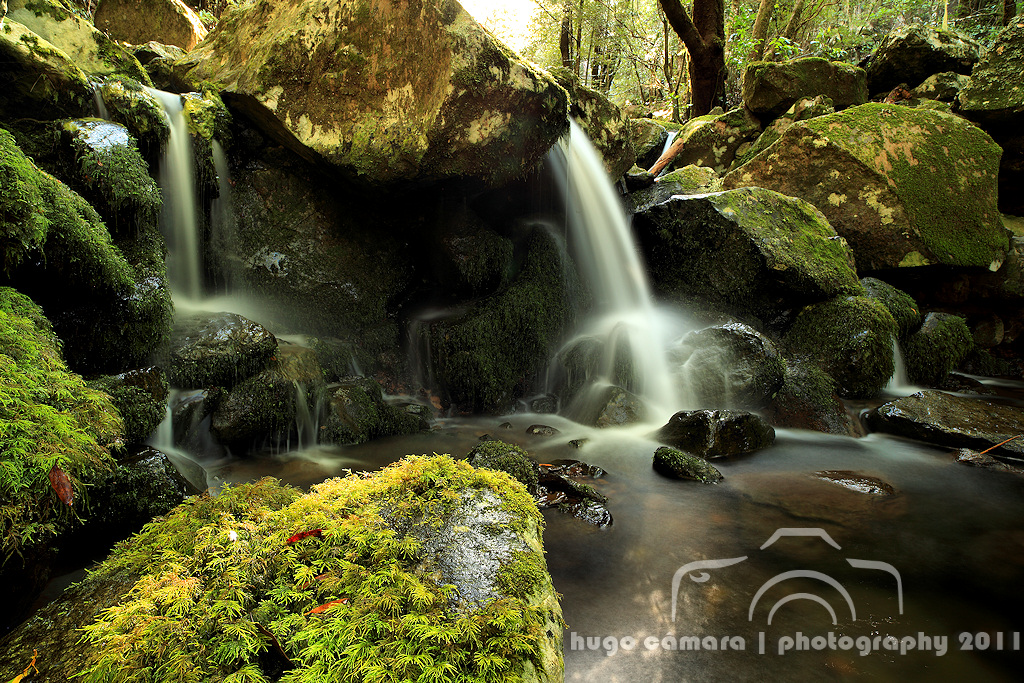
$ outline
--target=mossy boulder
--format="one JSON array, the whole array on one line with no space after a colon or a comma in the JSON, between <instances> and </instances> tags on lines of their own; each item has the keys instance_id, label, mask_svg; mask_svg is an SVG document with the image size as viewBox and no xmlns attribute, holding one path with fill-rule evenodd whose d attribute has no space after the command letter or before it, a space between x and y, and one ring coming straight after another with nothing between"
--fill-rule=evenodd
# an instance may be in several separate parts
<instances>
[{"instance_id":1,"label":"mossy boulder","mask_svg":"<svg viewBox=\"0 0 1024 683\"><path fill-rule=\"evenodd\" d=\"M125 424L124 444L141 444L148 439L166 417L169 386L164 372L158 367L152 366L115 375L98 377L90 380L87 386L108 394Z\"/></svg>"},{"instance_id":2,"label":"mossy boulder","mask_svg":"<svg viewBox=\"0 0 1024 683\"><path fill-rule=\"evenodd\" d=\"M8 287L0 287L0 425L0 554L0 576L6 610L3 624L20 616L43 587L49 575L48 562L59 538L82 516L89 516L89 498L85 490L95 479L115 469L109 449L120 444L125 425L107 395L86 386L82 378L70 372L62 359L60 344L41 308L27 297ZM68 488L64 498L59 497L53 481L59 485L63 474Z\"/></svg>"},{"instance_id":3,"label":"mossy boulder","mask_svg":"<svg viewBox=\"0 0 1024 683\"><path fill-rule=\"evenodd\" d=\"M895 371L893 353L898 326L888 309L880 301L863 296L848 296L810 305L802 310L786 334L784 342L791 357L799 357L816 363L837 382L840 397L865 398L876 396L887 384Z\"/></svg>"},{"instance_id":4,"label":"mossy boulder","mask_svg":"<svg viewBox=\"0 0 1024 683\"><path fill-rule=\"evenodd\" d=\"M6 17L0 35L0 119L32 118L42 120L82 116L92 112L92 88L85 73L64 52L13 19Z\"/></svg>"},{"instance_id":5,"label":"mossy boulder","mask_svg":"<svg viewBox=\"0 0 1024 683\"><path fill-rule=\"evenodd\" d=\"M466 312L432 321L420 329L429 347L434 378L447 401L463 411L500 413L511 407L515 399L525 392L529 379L541 368L575 314L568 293L576 285L575 279L563 269L563 255L554 239L540 227L535 227L527 240L518 276L506 289L475 303Z\"/></svg>"},{"instance_id":6,"label":"mossy boulder","mask_svg":"<svg viewBox=\"0 0 1024 683\"><path fill-rule=\"evenodd\" d=\"M115 245L99 215L80 195L27 160L8 132L0 130L0 217L0 241L4 246L4 260L0 283L12 283L42 305L64 344L65 356L71 366L80 372L109 373L144 365L154 348L166 337L170 326L171 304L163 263L164 241L153 225L141 228Z\"/></svg>"},{"instance_id":7,"label":"mossy boulder","mask_svg":"<svg viewBox=\"0 0 1024 683\"><path fill-rule=\"evenodd\" d=\"M320 436L320 443L355 444L383 437L404 434L412 434L427 428L427 424L418 412L407 410L405 406L389 404L384 398L381 386L369 377L347 377L328 387L325 392L327 414Z\"/></svg>"},{"instance_id":8,"label":"mossy boulder","mask_svg":"<svg viewBox=\"0 0 1024 683\"><path fill-rule=\"evenodd\" d=\"M981 45L972 38L953 31L936 29L917 24L899 26L888 34L875 52L867 61L868 86L872 94L887 92L901 84L915 85L920 83L930 76L944 72L952 72L970 75L973 67L980 57Z\"/></svg>"},{"instance_id":9,"label":"mossy boulder","mask_svg":"<svg viewBox=\"0 0 1024 683\"><path fill-rule=\"evenodd\" d=\"M650 186L632 192L625 197L626 209L629 214L642 213L656 205L668 200L675 195L691 195L718 192L722 191L722 181L714 169L704 166L688 165L671 171L659 177Z\"/></svg>"},{"instance_id":10,"label":"mossy boulder","mask_svg":"<svg viewBox=\"0 0 1024 683\"><path fill-rule=\"evenodd\" d=\"M210 386L231 387L268 367L278 350L278 342L275 336L260 324L236 314L227 312L213 315L205 314L179 315L175 321L169 349L168 373L171 384L180 388L198 388Z\"/></svg>"},{"instance_id":11,"label":"mossy boulder","mask_svg":"<svg viewBox=\"0 0 1024 683\"><path fill-rule=\"evenodd\" d=\"M123 74L151 85L148 76L136 58L82 16L68 10L67 6L52 0L8 0L8 17L22 24L60 50L80 68L88 74L103 76L115 73Z\"/></svg>"},{"instance_id":12,"label":"mossy boulder","mask_svg":"<svg viewBox=\"0 0 1024 683\"><path fill-rule=\"evenodd\" d=\"M924 109L869 103L792 125L776 143L724 177L726 189L756 185L801 198L817 207L853 249L860 272L936 264L997 269L1004 259L1009 244L996 207L998 166L1001 150L986 133L956 116Z\"/></svg>"},{"instance_id":13,"label":"mossy boulder","mask_svg":"<svg viewBox=\"0 0 1024 683\"><path fill-rule=\"evenodd\" d=\"M98 0L94 14L94 22L97 27L116 40L134 44L146 43L152 40L190 50L206 37L207 31L200 18L190 7L180 0Z\"/></svg>"},{"instance_id":14,"label":"mossy boulder","mask_svg":"<svg viewBox=\"0 0 1024 683\"><path fill-rule=\"evenodd\" d=\"M721 410L679 411L660 429L651 436L657 440L683 451L705 458L733 456L750 453L769 447L774 443L775 431L763 418L756 414L743 411Z\"/></svg>"},{"instance_id":15,"label":"mossy boulder","mask_svg":"<svg viewBox=\"0 0 1024 683\"><path fill-rule=\"evenodd\" d=\"M619 386L601 381L583 388L566 407L563 414L573 420L585 425L601 428L621 426L642 422L648 415L647 406L641 397Z\"/></svg>"},{"instance_id":16,"label":"mossy boulder","mask_svg":"<svg viewBox=\"0 0 1024 683\"><path fill-rule=\"evenodd\" d=\"M743 74L742 94L745 107L761 117L772 119L783 114L802 98L812 98L823 95L831 99L834 107L840 109L865 103L868 99L867 76L863 69L841 62L833 62L817 57L807 57L784 62L753 62L746 67Z\"/></svg>"},{"instance_id":17,"label":"mossy boulder","mask_svg":"<svg viewBox=\"0 0 1024 683\"><path fill-rule=\"evenodd\" d=\"M785 361L772 341L749 326L741 323L729 323L688 333L671 348L669 355L679 390L689 398L689 404L707 408L730 408L755 410L765 407L782 387L785 375Z\"/></svg>"},{"instance_id":18,"label":"mossy boulder","mask_svg":"<svg viewBox=\"0 0 1024 683\"><path fill-rule=\"evenodd\" d=\"M862 431L856 419L848 413L837 392L838 388L837 382L814 363L808 362L787 362L784 382L774 399L762 412L774 427L809 430L846 436L860 436Z\"/></svg>"},{"instance_id":19,"label":"mossy boulder","mask_svg":"<svg viewBox=\"0 0 1024 683\"><path fill-rule=\"evenodd\" d=\"M630 118L627 122L627 131L635 152L637 165L644 169L650 168L657 160L663 151L664 146L669 134L668 130L661 123L650 118Z\"/></svg>"},{"instance_id":20,"label":"mossy boulder","mask_svg":"<svg viewBox=\"0 0 1024 683\"><path fill-rule=\"evenodd\" d=\"M525 488L503 473L476 469L445 456L411 457L374 475L356 474L318 484L308 495L267 480L228 489L218 496L194 498L120 548L69 597L93 596L85 605L62 598L5 640L0 673L20 673L36 648L60 655L39 658L40 677L66 680L84 671L83 681L107 681L118 672L151 666L215 681L278 677L285 668L295 681L324 675L362 681L384 672L405 681L440 676L466 680L555 682L562 679L561 611L547 571L541 540L543 519Z\"/></svg>"},{"instance_id":21,"label":"mossy boulder","mask_svg":"<svg viewBox=\"0 0 1024 683\"><path fill-rule=\"evenodd\" d=\"M104 79L98 89L98 93L107 109L107 115L110 120L125 126L138 142L141 150L146 158L155 164L170 135L170 127L168 119L159 101L136 80L118 75Z\"/></svg>"},{"instance_id":22,"label":"mossy boulder","mask_svg":"<svg viewBox=\"0 0 1024 683\"><path fill-rule=\"evenodd\" d=\"M684 452L677 449L663 446L657 449L653 457L653 468L660 474L669 478L694 480L707 484L716 484L724 478L720 471L704 459Z\"/></svg>"},{"instance_id":23,"label":"mossy boulder","mask_svg":"<svg viewBox=\"0 0 1024 683\"><path fill-rule=\"evenodd\" d=\"M681 168L691 165L702 166L714 169L716 173L724 173L732 164L740 150L754 141L762 131L761 122L746 109L741 107L718 115L707 115L693 118L681 127L669 150L678 150L671 163L672 168Z\"/></svg>"},{"instance_id":24,"label":"mossy boulder","mask_svg":"<svg viewBox=\"0 0 1024 683\"><path fill-rule=\"evenodd\" d=\"M481 443L473 447L467 455L467 460L473 467L490 469L504 472L524 485L531 495L537 494L539 472L537 465L521 447L498 440L494 440Z\"/></svg>"},{"instance_id":25,"label":"mossy boulder","mask_svg":"<svg viewBox=\"0 0 1024 683\"><path fill-rule=\"evenodd\" d=\"M819 95L812 98L806 97L799 100L794 104L782 115L773 121L764 131L734 162L732 168L737 167L747 162L779 139L785 131L797 122L820 116L835 113L835 107L830 97L823 95Z\"/></svg>"},{"instance_id":26,"label":"mossy boulder","mask_svg":"<svg viewBox=\"0 0 1024 683\"><path fill-rule=\"evenodd\" d=\"M875 299L884 305L889 311L897 325L897 334L900 339L904 339L919 328L921 324L922 316L917 302L907 293L879 279L868 277L861 280L868 298Z\"/></svg>"},{"instance_id":27,"label":"mossy boulder","mask_svg":"<svg viewBox=\"0 0 1024 683\"><path fill-rule=\"evenodd\" d=\"M959 93L971 83L971 77L960 73L950 71L931 75L909 92L913 97L944 102L952 102L957 99Z\"/></svg>"},{"instance_id":28,"label":"mossy boulder","mask_svg":"<svg viewBox=\"0 0 1024 683\"><path fill-rule=\"evenodd\" d=\"M653 288L667 298L685 303L695 303L725 312L751 315L765 321L792 307L845 294L859 294L861 290L848 246L835 232L820 211L804 201L761 188L745 188L740 190L688 197L676 196L634 216L633 224L650 269Z\"/></svg>"},{"instance_id":29,"label":"mossy boulder","mask_svg":"<svg viewBox=\"0 0 1024 683\"><path fill-rule=\"evenodd\" d=\"M598 91L583 85L575 73L563 67L558 67L549 71L555 79L570 95L570 115L577 121L597 150L611 179L616 182L636 162L637 156L632 141L628 118L623 111L605 95Z\"/></svg>"},{"instance_id":30,"label":"mossy boulder","mask_svg":"<svg viewBox=\"0 0 1024 683\"><path fill-rule=\"evenodd\" d=\"M937 386L942 383L951 371L960 365L975 345L970 329L962 317L946 313L928 313L919 329L905 340L902 345L908 376L911 382L928 386Z\"/></svg>"},{"instance_id":31,"label":"mossy boulder","mask_svg":"<svg viewBox=\"0 0 1024 683\"><path fill-rule=\"evenodd\" d=\"M222 18L205 42L185 58L195 65L187 75L195 82L207 80L222 85L225 102L255 121L280 142L308 160L330 162L351 177L372 184L406 181L428 182L455 177L470 177L496 186L518 177L536 164L567 129L568 95L551 77L525 62L483 29L453 0L433 0L421 3L321 0L282 3L261 0L241 6Z\"/></svg>"}]
</instances>

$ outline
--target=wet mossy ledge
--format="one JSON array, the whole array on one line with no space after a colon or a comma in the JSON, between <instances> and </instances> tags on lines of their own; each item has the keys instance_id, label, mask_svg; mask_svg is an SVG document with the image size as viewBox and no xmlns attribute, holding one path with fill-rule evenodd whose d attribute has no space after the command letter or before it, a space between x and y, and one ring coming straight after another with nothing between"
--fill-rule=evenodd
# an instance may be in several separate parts
<instances>
[{"instance_id":1,"label":"wet mossy ledge","mask_svg":"<svg viewBox=\"0 0 1024 683\"><path fill-rule=\"evenodd\" d=\"M50 605L9 636L0 655L0 679L18 674L35 650L54 653L47 638L84 626L84 637L58 655L37 660L42 679L111 683L123 681L399 681L562 681L561 612L548 574L539 537L544 520L524 487L507 475L436 455L409 457L375 474L360 473L323 482L306 494L271 479L229 488L216 497L194 497L126 542L68 596ZM83 592L96 599L83 611L73 597Z\"/></svg>"}]
</instances>

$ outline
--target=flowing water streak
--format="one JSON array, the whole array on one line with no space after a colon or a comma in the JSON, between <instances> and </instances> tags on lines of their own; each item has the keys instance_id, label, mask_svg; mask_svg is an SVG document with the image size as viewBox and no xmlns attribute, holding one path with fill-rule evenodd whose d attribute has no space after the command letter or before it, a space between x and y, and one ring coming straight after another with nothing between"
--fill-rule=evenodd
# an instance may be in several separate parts
<instances>
[{"instance_id":1,"label":"flowing water streak","mask_svg":"<svg viewBox=\"0 0 1024 683\"><path fill-rule=\"evenodd\" d=\"M203 269L197 209L192 142L184 116L182 98L177 94L146 88L162 105L170 127L170 134L160 167L160 184L163 196L164 208L161 218L161 226L168 245L168 275L173 293L177 296L194 301L200 299L203 291L202 276Z\"/></svg>"},{"instance_id":2,"label":"flowing water streak","mask_svg":"<svg viewBox=\"0 0 1024 683\"><path fill-rule=\"evenodd\" d=\"M659 158L669 151L679 132L678 130L669 130ZM658 177L665 175L672 170L672 164L666 164L666 166L659 172Z\"/></svg>"},{"instance_id":3,"label":"flowing water streak","mask_svg":"<svg viewBox=\"0 0 1024 683\"><path fill-rule=\"evenodd\" d=\"M628 351L638 379L638 389L659 417L678 409L678 399L667 366L665 330L653 304L645 270L618 195L609 179L601 158L581 128L571 120L570 135L562 140L549 158L555 169L555 176L565 197L570 240L587 283L595 298L595 315L586 333L608 339L608 347L614 347L623 334L627 336Z\"/></svg>"}]
</instances>

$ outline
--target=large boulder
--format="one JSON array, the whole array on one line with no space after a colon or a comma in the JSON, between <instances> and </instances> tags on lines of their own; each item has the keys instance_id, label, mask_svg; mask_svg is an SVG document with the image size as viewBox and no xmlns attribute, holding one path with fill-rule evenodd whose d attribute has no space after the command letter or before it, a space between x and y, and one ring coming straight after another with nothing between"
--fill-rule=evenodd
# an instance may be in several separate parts
<instances>
[{"instance_id":1,"label":"large boulder","mask_svg":"<svg viewBox=\"0 0 1024 683\"><path fill-rule=\"evenodd\" d=\"M727 457L754 452L771 446L775 439L775 431L764 419L754 413L728 410L679 411L659 430L653 434L654 438L678 449L704 458Z\"/></svg>"},{"instance_id":2,"label":"large boulder","mask_svg":"<svg viewBox=\"0 0 1024 683\"><path fill-rule=\"evenodd\" d=\"M570 113L584 130L603 160L606 170L613 181L618 180L635 162L637 155L633 147L631 129L628 125L630 121L621 109L600 92L581 84L578 77L572 71L562 68L557 68L550 71L556 80L570 94Z\"/></svg>"},{"instance_id":3,"label":"large boulder","mask_svg":"<svg viewBox=\"0 0 1024 683\"><path fill-rule=\"evenodd\" d=\"M802 98L790 107L787 111L772 122L743 153L736 158L732 167L737 167L745 163L778 140L786 130L799 121L834 113L835 107L831 99L823 94L812 98Z\"/></svg>"},{"instance_id":4,"label":"large boulder","mask_svg":"<svg viewBox=\"0 0 1024 683\"><path fill-rule=\"evenodd\" d=\"M717 115L707 115L694 118L682 126L668 151L675 154L671 163L673 168L680 168L691 165L707 167L715 170L716 173L723 173L730 167L740 150L749 145L760 135L762 128L758 119L752 116L748 110L742 107Z\"/></svg>"},{"instance_id":5,"label":"large boulder","mask_svg":"<svg viewBox=\"0 0 1024 683\"><path fill-rule=\"evenodd\" d=\"M8 0L8 17L20 23L67 55L77 66L87 73L101 76L116 73L123 74L150 84L149 77L136 58L88 21L54 0Z\"/></svg>"},{"instance_id":6,"label":"large boulder","mask_svg":"<svg viewBox=\"0 0 1024 683\"><path fill-rule=\"evenodd\" d=\"M872 94L886 92L901 84L915 86L931 76L943 72L953 72L970 75L972 67L979 60L981 45L971 38L952 31L935 29L921 25L912 24L895 28L882 42L873 55L868 58L866 67L869 89Z\"/></svg>"},{"instance_id":7,"label":"large boulder","mask_svg":"<svg viewBox=\"0 0 1024 683\"><path fill-rule=\"evenodd\" d=\"M518 680L535 683L562 681L562 616L544 557L542 539L543 518L525 488L506 475L438 456L409 458L374 475L356 474L318 484L306 495L268 479L228 489L216 497L195 497L121 546L81 584L6 638L0 651L0 675L6 680L22 673L34 650L48 655L38 658L39 680L68 681L87 669L86 681L110 681L121 671L153 667L215 680L271 680L288 668L290 678L315 677L326 671L340 680L369 680L382 671L402 680L424 680L434 675L461 680Z\"/></svg>"},{"instance_id":8,"label":"large boulder","mask_svg":"<svg viewBox=\"0 0 1024 683\"><path fill-rule=\"evenodd\" d=\"M937 264L998 269L1005 257L1009 243L996 206L998 165L1001 150L986 133L956 116L928 110L870 103L792 125L775 144L724 177L726 189L747 186L765 187L806 200L818 208L852 247L860 271L866 271Z\"/></svg>"},{"instance_id":9,"label":"large boulder","mask_svg":"<svg viewBox=\"0 0 1024 683\"><path fill-rule=\"evenodd\" d=\"M260 0L241 6L225 16L203 44L185 58L195 64L188 76L196 82L210 80L222 85L226 102L255 120L281 142L311 161L325 160L343 169L351 177L375 183L399 181L432 181L455 177L473 177L496 185L523 176L567 129L567 94L552 78L526 63L487 32L454 0L431 0L426 2L310 0L285 3Z\"/></svg>"},{"instance_id":10,"label":"large boulder","mask_svg":"<svg viewBox=\"0 0 1024 683\"><path fill-rule=\"evenodd\" d=\"M846 436L859 436L861 432L857 420L848 413L837 393L838 386L837 381L812 362L796 361L787 364L784 382L774 399L762 412L774 427L810 430Z\"/></svg>"},{"instance_id":11,"label":"large boulder","mask_svg":"<svg viewBox=\"0 0 1024 683\"><path fill-rule=\"evenodd\" d=\"M1024 411L1020 407L948 394L937 391L924 391L888 402L869 413L867 419L869 426L874 430L920 440L951 448L963 447L984 450L1024 433ZM1024 444L1018 438L998 446L993 452L1017 458L1024 456Z\"/></svg>"},{"instance_id":12,"label":"large boulder","mask_svg":"<svg viewBox=\"0 0 1024 683\"><path fill-rule=\"evenodd\" d=\"M351 444L362 443L372 439L401 434L411 434L427 427L426 423L418 414L412 413L400 406L386 402L380 385L372 379L364 377L347 377L326 389L325 401L327 414L319 436L319 443Z\"/></svg>"},{"instance_id":13,"label":"large boulder","mask_svg":"<svg viewBox=\"0 0 1024 683\"><path fill-rule=\"evenodd\" d=\"M7 17L0 32L0 116L4 119L31 118L46 120L61 117L83 116L92 112L92 88L85 73L62 51L17 21Z\"/></svg>"},{"instance_id":14,"label":"large boulder","mask_svg":"<svg viewBox=\"0 0 1024 683\"><path fill-rule=\"evenodd\" d=\"M211 315L202 313L177 316L172 333L168 358L168 373L171 384L180 388L196 388L214 386L229 388L263 370L268 366L278 349L278 341L264 326L237 314L225 312Z\"/></svg>"},{"instance_id":15,"label":"large boulder","mask_svg":"<svg viewBox=\"0 0 1024 683\"><path fill-rule=\"evenodd\" d=\"M99 0L94 13L94 25L114 39L134 44L142 44L153 40L190 50L206 37L207 31L199 17L190 7L180 0Z\"/></svg>"},{"instance_id":16,"label":"large boulder","mask_svg":"<svg viewBox=\"0 0 1024 683\"><path fill-rule=\"evenodd\" d=\"M948 376L949 372L958 367L975 346L971 331L962 317L946 313L928 313L919 329L908 337L902 345L908 377L911 382L929 386L938 386Z\"/></svg>"},{"instance_id":17,"label":"large boulder","mask_svg":"<svg viewBox=\"0 0 1024 683\"><path fill-rule=\"evenodd\" d=\"M750 315L765 321L790 308L842 294L859 294L861 290L847 243L836 234L820 211L804 201L759 188L746 189L688 197L676 196L634 216L633 224L644 251L655 290L666 297L684 303L698 303L719 311Z\"/></svg>"},{"instance_id":18,"label":"large boulder","mask_svg":"<svg viewBox=\"0 0 1024 683\"><path fill-rule=\"evenodd\" d=\"M833 62L817 57L808 57L785 62L753 62L744 69L742 91L745 107L757 115L771 119L783 114L802 98L824 95L831 99L835 108L840 109L865 103L868 99L867 77L863 69L841 62Z\"/></svg>"}]
</instances>

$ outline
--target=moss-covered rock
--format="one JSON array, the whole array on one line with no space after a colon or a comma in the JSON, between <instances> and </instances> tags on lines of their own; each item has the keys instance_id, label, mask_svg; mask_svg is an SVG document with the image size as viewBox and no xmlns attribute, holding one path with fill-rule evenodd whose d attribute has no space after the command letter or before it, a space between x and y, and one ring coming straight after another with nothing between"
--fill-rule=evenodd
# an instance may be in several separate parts
<instances>
[{"instance_id":1,"label":"moss-covered rock","mask_svg":"<svg viewBox=\"0 0 1024 683\"><path fill-rule=\"evenodd\" d=\"M817 363L827 373L837 381L840 396L854 398L875 397L887 384L895 370L893 352L898 326L889 311L880 301L862 296L836 298L804 308L786 334L785 345L792 356L802 357Z\"/></svg>"},{"instance_id":2,"label":"moss-covered rock","mask_svg":"<svg viewBox=\"0 0 1024 683\"><path fill-rule=\"evenodd\" d=\"M434 377L447 400L462 410L473 412L502 412L512 406L514 400L525 392L528 380L544 362L574 315L567 291L573 284L566 282L562 266L562 255L553 238L540 228L535 228L528 240L525 256L518 276L508 288L476 303L466 313L433 321L422 329L427 334Z\"/></svg>"},{"instance_id":3,"label":"moss-covered rock","mask_svg":"<svg viewBox=\"0 0 1024 683\"><path fill-rule=\"evenodd\" d=\"M88 383L89 387L103 392L109 395L113 404L124 421L125 425L124 443L128 445L141 443L147 440L167 415L167 402L169 391L169 386L164 373L160 368L154 366L110 376L104 376L92 379Z\"/></svg>"},{"instance_id":4,"label":"moss-covered rock","mask_svg":"<svg viewBox=\"0 0 1024 683\"><path fill-rule=\"evenodd\" d=\"M953 102L961 91L971 82L972 77L950 71L931 75L909 92L914 97L945 102Z\"/></svg>"},{"instance_id":5,"label":"moss-covered rock","mask_svg":"<svg viewBox=\"0 0 1024 683\"><path fill-rule=\"evenodd\" d=\"M819 95L813 98L803 97L794 104L783 114L772 122L747 149L737 156L731 168L735 168L747 162L779 139L794 123L816 117L834 113L835 107L830 97L823 95Z\"/></svg>"},{"instance_id":6,"label":"moss-covered rock","mask_svg":"<svg viewBox=\"0 0 1024 683\"><path fill-rule=\"evenodd\" d=\"M425 429L427 425L420 415L407 410L402 406L389 404L383 397L381 386L372 379L365 377L346 377L336 384L329 387L326 394L327 416L319 438L322 443L351 444L361 443L377 438L402 434L411 434Z\"/></svg>"},{"instance_id":7,"label":"moss-covered rock","mask_svg":"<svg viewBox=\"0 0 1024 683\"><path fill-rule=\"evenodd\" d=\"M530 458L527 452L518 446L497 440L483 442L473 447L467 455L467 461L474 467L481 467L504 472L523 484L532 495L537 494L539 472L537 465Z\"/></svg>"},{"instance_id":8,"label":"moss-covered rock","mask_svg":"<svg viewBox=\"0 0 1024 683\"><path fill-rule=\"evenodd\" d=\"M650 168L657 160L663 151L664 146L669 134L666 128L661 123L650 118L630 118L627 122L627 130L635 152L637 165L644 169Z\"/></svg>"},{"instance_id":9,"label":"moss-covered rock","mask_svg":"<svg viewBox=\"0 0 1024 683\"><path fill-rule=\"evenodd\" d=\"M76 65L88 74L103 76L115 73L123 74L150 84L148 76L136 58L105 34L98 30L86 19L68 10L66 6L52 0L8 0L8 17L19 22L66 54Z\"/></svg>"},{"instance_id":10,"label":"moss-covered rock","mask_svg":"<svg viewBox=\"0 0 1024 683\"><path fill-rule=\"evenodd\" d=\"M867 76L863 69L841 62L833 62L817 57L806 57L784 62L751 62L743 72L743 100L746 108L758 115L772 119L783 114L801 99L824 95L831 99L836 110L868 102Z\"/></svg>"},{"instance_id":11,"label":"moss-covered rock","mask_svg":"<svg viewBox=\"0 0 1024 683\"><path fill-rule=\"evenodd\" d=\"M943 72L953 72L970 75L973 66L979 59L981 45L971 38L953 31L935 29L918 24L911 24L898 27L888 34L868 61L867 68L868 84L871 94L887 92L901 84L915 85L920 83L930 76Z\"/></svg>"},{"instance_id":12,"label":"moss-covered rock","mask_svg":"<svg viewBox=\"0 0 1024 683\"><path fill-rule=\"evenodd\" d=\"M875 299L884 305L889 311L897 325L897 332L899 339L904 339L920 327L922 318L917 302L907 293L879 279L867 277L861 280L868 298Z\"/></svg>"},{"instance_id":13,"label":"moss-covered rock","mask_svg":"<svg viewBox=\"0 0 1024 683\"><path fill-rule=\"evenodd\" d=\"M261 0L241 6L223 18L205 42L185 58L197 64L188 75L196 82L207 80L221 84L225 101L254 120L280 142L310 161L328 160L354 178L373 183L434 180L469 176L497 186L520 176L537 163L567 128L567 94L549 76L529 65L486 32L454 0L433 0L421 3L319 0L284 3Z\"/></svg>"},{"instance_id":14,"label":"moss-covered rock","mask_svg":"<svg viewBox=\"0 0 1024 683\"><path fill-rule=\"evenodd\" d=\"M751 315L766 321L793 306L827 299L840 294L859 294L862 290L854 270L850 250L819 211L804 201L759 188L687 197L677 196L634 216L633 224L642 246L655 290L672 300L699 304L724 312Z\"/></svg>"},{"instance_id":15,"label":"moss-covered rock","mask_svg":"<svg viewBox=\"0 0 1024 683\"><path fill-rule=\"evenodd\" d=\"M741 107L718 115L709 115L693 118L681 127L670 149L676 153L671 162L672 168L681 168L692 165L712 168L717 173L723 173L731 166L740 150L755 140L762 130L759 120L746 109Z\"/></svg>"},{"instance_id":16,"label":"moss-covered rock","mask_svg":"<svg viewBox=\"0 0 1024 683\"><path fill-rule=\"evenodd\" d=\"M902 345L908 377L912 383L928 386L939 386L952 370L958 367L975 345L971 332L963 318L956 315L944 313L928 313L925 317L920 329L906 339Z\"/></svg>"},{"instance_id":17,"label":"moss-covered rock","mask_svg":"<svg viewBox=\"0 0 1024 683\"><path fill-rule=\"evenodd\" d=\"M119 75L105 78L97 91L107 109L109 119L126 127L138 142L147 159L155 163L168 139L170 132L169 122L159 101L136 80Z\"/></svg>"},{"instance_id":18,"label":"moss-covered rock","mask_svg":"<svg viewBox=\"0 0 1024 683\"><path fill-rule=\"evenodd\" d=\"M792 125L776 142L747 163L729 173L723 181L727 189L745 186L765 187L806 200L818 208L852 247L860 271L939 264L997 269L1006 256L1007 240L996 206L996 180L1001 150L987 134L957 116L894 105L870 103Z\"/></svg>"},{"instance_id":19,"label":"moss-covered rock","mask_svg":"<svg viewBox=\"0 0 1024 683\"><path fill-rule=\"evenodd\" d=\"M722 181L714 169L703 166L690 165L677 168L659 177L649 186L632 192L625 197L626 209L629 214L642 213L656 205L668 200L675 195L690 195L717 192L722 191Z\"/></svg>"},{"instance_id":20,"label":"moss-covered rock","mask_svg":"<svg viewBox=\"0 0 1024 683\"><path fill-rule=\"evenodd\" d=\"M680 339L671 349L670 358L680 391L691 399L693 405L708 408L730 408L756 410L765 407L782 387L785 375L785 361L772 341L749 326L737 322L693 331Z\"/></svg>"},{"instance_id":21,"label":"moss-covered rock","mask_svg":"<svg viewBox=\"0 0 1024 683\"><path fill-rule=\"evenodd\" d=\"M722 410L679 411L660 429L652 435L657 440L689 453L705 458L723 457L751 453L771 446L775 439L775 430L762 418L756 414L742 411Z\"/></svg>"},{"instance_id":22,"label":"moss-covered rock","mask_svg":"<svg viewBox=\"0 0 1024 683\"><path fill-rule=\"evenodd\" d=\"M182 388L197 388L211 386L231 387L268 367L278 350L278 342L275 336L260 324L233 313L221 313L212 316L208 314L181 315L176 319L170 342L168 372L171 385Z\"/></svg>"},{"instance_id":23,"label":"moss-covered rock","mask_svg":"<svg viewBox=\"0 0 1024 683\"><path fill-rule=\"evenodd\" d=\"M792 362L787 364L784 382L774 399L762 412L774 427L810 430L846 436L860 436L862 431L855 418L849 414L837 393L837 382L814 363L806 362Z\"/></svg>"},{"instance_id":24,"label":"moss-covered rock","mask_svg":"<svg viewBox=\"0 0 1024 683\"><path fill-rule=\"evenodd\" d=\"M63 52L18 22L7 17L0 32L0 64L4 65L0 73L0 119L32 118L43 120L87 115L92 110L92 88L85 73Z\"/></svg>"},{"instance_id":25,"label":"moss-covered rock","mask_svg":"<svg viewBox=\"0 0 1024 683\"><path fill-rule=\"evenodd\" d=\"M58 657L40 659L41 676L68 677L85 670L84 681L109 681L114 672L152 667L216 681L278 677L285 668L294 681L326 676L365 681L384 672L405 681L437 676L468 680L553 682L562 678L561 613L544 560L540 534L544 521L524 488L503 473L481 470L442 457L411 457L370 477L358 474L317 485L307 496L267 480L231 489L217 497L193 499L119 549L85 584L116 584L121 594L104 601L113 607L100 615L58 601L42 617L62 632L86 626L87 637ZM36 619L9 640L0 664L0 672L24 669L23 650L44 647L45 621Z\"/></svg>"},{"instance_id":26,"label":"moss-covered rock","mask_svg":"<svg viewBox=\"0 0 1024 683\"><path fill-rule=\"evenodd\" d=\"M568 418L585 425L602 428L635 424L643 421L648 415L647 406L641 397L619 386L602 381L582 387L561 412Z\"/></svg>"},{"instance_id":27,"label":"moss-covered rock","mask_svg":"<svg viewBox=\"0 0 1024 683\"><path fill-rule=\"evenodd\" d=\"M137 0L98 0L94 14L95 25L114 39L134 44L141 44L153 40L190 50L206 37L207 31L199 17L190 7L180 0L148 0L144 2Z\"/></svg>"},{"instance_id":28,"label":"moss-covered rock","mask_svg":"<svg viewBox=\"0 0 1024 683\"><path fill-rule=\"evenodd\" d=\"M570 114L581 126L597 150L611 179L616 182L636 161L637 156L632 143L631 131L628 125L629 120L623 111L600 92L582 85L575 73L562 67L558 67L549 71L555 79L570 95Z\"/></svg>"},{"instance_id":29,"label":"moss-covered rock","mask_svg":"<svg viewBox=\"0 0 1024 683\"><path fill-rule=\"evenodd\" d=\"M720 471L704 459L684 452L677 449L663 446L657 449L653 457L653 469L664 476L677 479L688 479L707 484L716 484L724 478Z\"/></svg>"}]
</instances>

